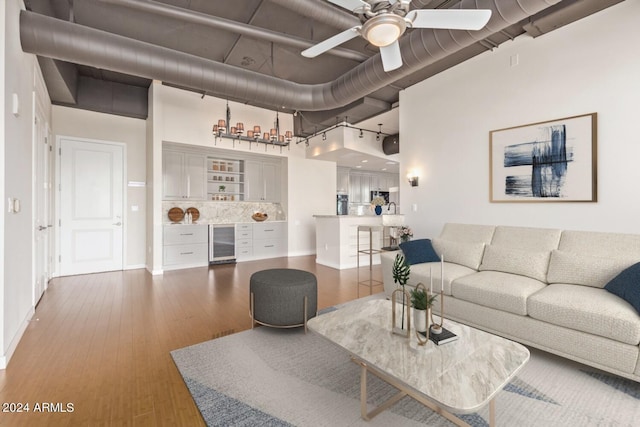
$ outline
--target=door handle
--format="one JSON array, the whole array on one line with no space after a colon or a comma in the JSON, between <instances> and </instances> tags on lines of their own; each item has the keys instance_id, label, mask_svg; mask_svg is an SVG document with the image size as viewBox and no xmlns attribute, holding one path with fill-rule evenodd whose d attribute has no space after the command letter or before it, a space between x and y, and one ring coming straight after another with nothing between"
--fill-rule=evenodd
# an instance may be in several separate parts
<instances>
[{"instance_id":1,"label":"door handle","mask_svg":"<svg viewBox=\"0 0 640 427\"><path fill-rule=\"evenodd\" d=\"M49 227L43 226L39 226L38 229L38 231L42 231L47 229Z\"/></svg>"},{"instance_id":2,"label":"door handle","mask_svg":"<svg viewBox=\"0 0 640 427\"><path fill-rule=\"evenodd\" d=\"M121 226L122 224L120 221L111 225L117 226Z\"/></svg>"}]
</instances>

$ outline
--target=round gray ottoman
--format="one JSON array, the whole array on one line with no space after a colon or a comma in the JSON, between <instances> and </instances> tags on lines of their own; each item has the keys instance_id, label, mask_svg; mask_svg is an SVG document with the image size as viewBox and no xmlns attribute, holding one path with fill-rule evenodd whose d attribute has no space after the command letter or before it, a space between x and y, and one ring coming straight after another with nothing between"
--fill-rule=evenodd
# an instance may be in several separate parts
<instances>
[{"instance_id":1,"label":"round gray ottoman","mask_svg":"<svg viewBox=\"0 0 640 427\"><path fill-rule=\"evenodd\" d=\"M270 269L256 272L250 277L250 310L252 318L252 326L257 323L267 326L286 328L304 326L306 331L307 320L316 316L317 312L317 281L315 275L309 272L295 269Z\"/></svg>"}]
</instances>

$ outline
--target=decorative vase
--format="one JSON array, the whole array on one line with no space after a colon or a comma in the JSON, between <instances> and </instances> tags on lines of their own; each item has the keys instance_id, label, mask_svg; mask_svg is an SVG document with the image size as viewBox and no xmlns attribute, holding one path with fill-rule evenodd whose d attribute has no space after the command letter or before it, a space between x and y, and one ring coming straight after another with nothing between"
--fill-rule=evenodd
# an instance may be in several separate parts
<instances>
[{"instance_id":1,"label":"decorative vase","mask_svg":"<svg viewBox=\"0 0 640 427\"><path fill-rule=\"evenodd\" d=\"M382 207L380 205L376 205L375 207L375 211L376 215L381 215L382 211Z\"/></svg>"},{"instance_id":2,"label":"decorative vase","mask_svg":"<svg viewBox=\"0 0 640 427\"><path fill-rule=\"evenodd\" d=\"M414 327L417 332L423 332L423 333L427 331L427 315L429 311L425 310L413 309Z\"/></svg>"}]
</instances>

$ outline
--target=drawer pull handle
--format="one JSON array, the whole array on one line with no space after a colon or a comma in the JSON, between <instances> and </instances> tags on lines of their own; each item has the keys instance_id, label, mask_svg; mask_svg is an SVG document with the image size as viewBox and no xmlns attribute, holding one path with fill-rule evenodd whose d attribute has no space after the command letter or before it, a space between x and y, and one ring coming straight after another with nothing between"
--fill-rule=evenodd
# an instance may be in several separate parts
<instances>
[{"instance_id":1,"label":"drawer pull handle","mask_svg":"<svg viewBox=\"0 0 640 427\"><path fill-rule=\"evenodd\" d=\"M192 233L182 233L179 235L184 236L191 236L194 234Z\"/></svg>"},{"instance_id":2,"label":"drawer pull handle","mask_svg":"<svg viewBox=\"0 0 640 427\"><path fill-rule=\"evenodd\" d=\"M263 231L268 232L276 231L273 229L266 229Z\"/></svg>"},{"instance_id":3,"label":"drawer pull handle","mask_svg":"<svg viewBox=\"0 0 640 427\"><path fill-rule=\"evenodd\" d=\"M276 245L265 245L265 249L266 248L274 247Z\"/></svg>"},{"instance_id":4,"label":"drawer pull handle","mask_svg":"<svg viewBox=\"0 0 640 427\"><path fill-rule=\"evenodd\" d=\"M182 252L179 254L184 255L191 255L194 253L192 252Z\"/></svg>"}]
</instances>

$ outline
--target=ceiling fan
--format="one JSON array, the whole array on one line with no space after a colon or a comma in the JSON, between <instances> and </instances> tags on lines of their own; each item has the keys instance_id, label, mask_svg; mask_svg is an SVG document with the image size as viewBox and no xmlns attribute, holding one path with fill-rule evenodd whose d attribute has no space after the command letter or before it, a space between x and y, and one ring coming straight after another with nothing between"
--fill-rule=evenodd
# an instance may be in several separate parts
<instances>
[{"instance_id":1,"label":"ceiling fan","mask_svg":"<svg viewBox=\"0 0 640 427\"><path fill-rule=\"evenodd\" d=\"M373 45L379 47L384 70L388 72L396 69L402 66L402 59L398 39L403 35L407 28L424 28L470 30L479 30L485 26L491 15L491 10L433 9L425 9L409 10L411 0L328 0L329 2L349 10L360 17L362 25L353 27L327 39L305 50L301 54L306 57L313 58L335 47L360 35Z\"/></svg>"}]
</instances>

